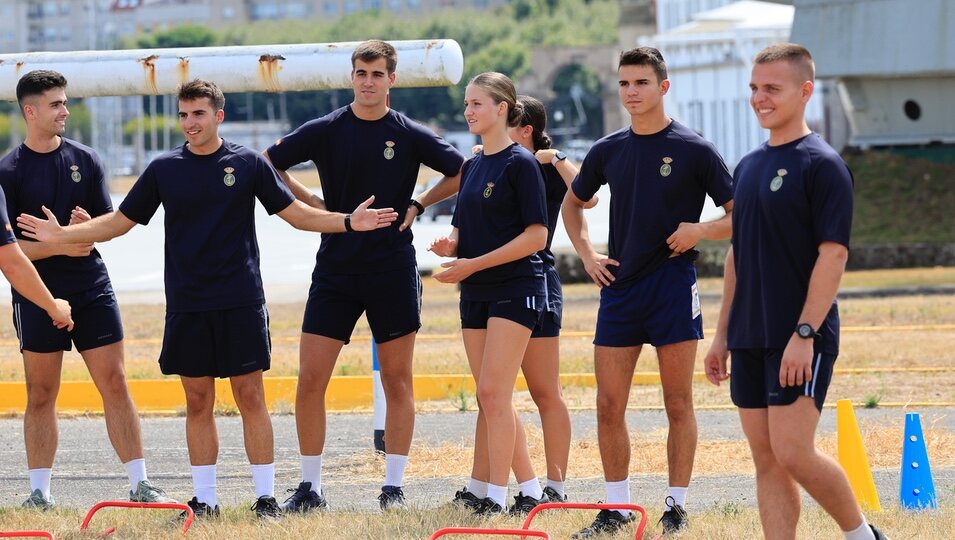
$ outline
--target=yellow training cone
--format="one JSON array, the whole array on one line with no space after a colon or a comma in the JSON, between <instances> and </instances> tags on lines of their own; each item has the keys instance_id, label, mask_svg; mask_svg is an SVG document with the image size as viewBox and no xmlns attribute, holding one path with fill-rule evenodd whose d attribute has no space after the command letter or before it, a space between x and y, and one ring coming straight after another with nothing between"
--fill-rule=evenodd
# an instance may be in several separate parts
<instances>
[{"instance_id":1,"label":"yellow training cone","mask_svg":"<svg viewBox=\"0 0 955 540\"><path fill-rule=\"evenodd\" d=\"M846 473L856 498L862 508L881 512L881 507L861 435L851 402L847 399L837 400L837 425L838 459Z\"/></svg>"}]
</instances>

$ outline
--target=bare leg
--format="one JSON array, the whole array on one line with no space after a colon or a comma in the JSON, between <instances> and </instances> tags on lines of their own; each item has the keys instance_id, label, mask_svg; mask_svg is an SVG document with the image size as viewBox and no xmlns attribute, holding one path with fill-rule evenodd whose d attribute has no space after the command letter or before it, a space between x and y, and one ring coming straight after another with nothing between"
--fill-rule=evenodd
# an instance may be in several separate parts
<instances>
[{"instance_id":1,"label":"bare leg","mask_svg":"<svg viewBox=\"0 0 955 540\"><path fill-rule=\"evenodd\" d=\"M245 447L250 463L254 465L265 464L270 464L274 462L273 430L270 417L265 403L262 370L243 375L230 377L232 391L242 418Z\"/></svg>"},{"instance_id":2,"label":"bare leg","mask_svg":"<svg viewBox=\"0 0 955 540\"><path fill-rule=\"evenodd\" d=\"M219 444L216 426L214 419L215 386L213 377L179 377L186 395L186 428L187 444L191 466L211 465L216 464Z\"/></svg>"},{"instance_id":3,"label":"bare leg","mask_svg":"<svg viewBox=\"0 0 955 540\"><path fill-rule=\"evenodd\" d=\"M325 394L339 354L344 342L326 337L302 332L300 344L300 370L297 387L295 412L300 451L301 455L320 455L323 451L326 434L326 421Z\"/></svg>"},{"instance_id":4,"label":"bare leg","mask_svg":"<svg viewBox=\"0 0 955 540\"><path fill-rule=\"evenodd\" d=\"M27 404L24 416L24 434L28 469L51 468L53 464L58 442L58 431L55 404L59 389L63 352L39 353L23 350L23 358L27 396Z\"/></svg>"},{"instance_id":5,"label":"bare leg","mask_svg":"<svg viewBox=\"0 0 955 540\"><path fill-rule=\"evenodd\" d=\"M697 339L658 347L657 352L664 400L669 426L667 444L669 486L686 487L690 482L697 443L697 424L693 406L692 391L692 381L697 345Z\"/></svg>"},{"instance_id":6,"label":"bare leg","mask_svg":"<svg viewBox=\"0 0 955 540\"><path fill-rule=\"evenodd\" d=\"M756 470L758 508L764 537L768 540L794 540L800 512L801 504L798 487L795 481L777 460L771 446L769 430L767 409L738 409L743 429L751 449Z\"/></svg>"},{"instance_id":7,"label":"bare leg","mask_svg":"<svg viewBox=\"0 0 955 540\"><path fill-rule=\"evenodd\" d=\"M522 368L531 396L538 408L542 426L547 472L547 478L559 481L565 480L568 466L571 437L571 424L568 410L562 396L559 374L559 338L531 338L523 359Z\"/></svg>"},{"instance_id":8,"label":"bare leg","mask_svg":"<svg viewBox=\"0 0 955 540\"><path fill-rule=\"evenodd\" d=\"M630 440L625 416L634 370L642 347L617 347L595 346L595 373L597 385L597 406L598 440L605 480L610 483L628 479L630 458Z\"/></svg>"},{"instance_id":9,"label":"bare leg","mask_svg":"<svg viewBox=\"0 0 955 540\"><path fill-rule=\"evenodd\" d=\"M415 418L412 363L416 333L409 334L377 345L382 384L386 400L385 445L386 453L407 456L411 448Z\"/></svg>"},{"instance_id":10,"label":"bare leg","mask_svg":"<svg viewBox=\"0 0 955 540\"><path fill-rule=\"evenodd\" d=\"M140 418L128 388L124 367L124 354L123 341L80 352L86 363L91 376L103 400L106 425L110 440L121 461L125 464L131 460L144 458Z\"/></svg>"}]
</instances>

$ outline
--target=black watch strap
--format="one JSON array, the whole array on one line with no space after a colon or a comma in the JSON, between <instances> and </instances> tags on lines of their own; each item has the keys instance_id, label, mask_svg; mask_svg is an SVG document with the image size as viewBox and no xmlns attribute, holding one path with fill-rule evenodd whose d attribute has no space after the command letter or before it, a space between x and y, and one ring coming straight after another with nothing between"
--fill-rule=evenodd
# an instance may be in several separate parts
<instances>
[{"instance_id":1,"label":"black watch strap","mask_svg":"<svg viewBox=\"0 0 955 540\"><path fill-rule=\"evenodd\" d=\"M354 232L354 229L352 228L351 221L351 214L345 214L344 217L344 227L346 232Z\"/></svg>"},{"instance_id":2,"label":"black watch strap","mask_svg":"<svg viewBox=\"0 0 955 540\"><path fill-rule=\"evenodd\" d=\"M418 213L419 216L424 214L425 208L421 203L414 199L411 199L409 203L409 204L417 209Z\"/></svg>"}]
</instances>

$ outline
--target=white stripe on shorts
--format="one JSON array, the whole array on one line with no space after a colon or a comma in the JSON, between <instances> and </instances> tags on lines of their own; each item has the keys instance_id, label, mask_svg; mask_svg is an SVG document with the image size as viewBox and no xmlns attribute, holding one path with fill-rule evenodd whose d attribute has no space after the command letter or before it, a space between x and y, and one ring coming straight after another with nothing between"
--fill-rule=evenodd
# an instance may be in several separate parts
<instances>
[{"instance_id":1,"label":"white stripe on shorts","mask_svg":"<svg viewBox=\"0 0 955 540\"><path fill-rule=\"evenodd\" d=\"M818 353L814 363L812 379L813 380L804 382L804 395L810 397L815 397L815 390L816 382L818 378L818 373L821 362L821 353Z\"/></svg>"}]
</instances>

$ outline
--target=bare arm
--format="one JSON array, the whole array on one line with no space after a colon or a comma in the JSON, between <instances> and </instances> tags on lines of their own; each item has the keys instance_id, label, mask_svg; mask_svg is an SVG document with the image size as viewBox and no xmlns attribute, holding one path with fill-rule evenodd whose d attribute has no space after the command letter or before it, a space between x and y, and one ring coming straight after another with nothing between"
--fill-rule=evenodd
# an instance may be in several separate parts
<instances>
[{"instance_id":1,"label":"bare arm","mask_svg":"<svg viewBox=\"0 0 955 540\"><path fill-rule=\"evenodd\" d=\"M296 198L307 205L323 210L327 210L323 199L314 193L307 187L296 179L289 173L285 170L279 169L273 165L273 167ZM271 161L267 150L262 153L271 165Z\"/></svg>"},{"instance_id":2,"label":"bare arm","mask_svg":"<svg viewBox=\"0 0 955 540\"><path fill-rule=\"evenodd\" d=\"M526 227L522 233L504 245L488 253L472 259L465 259L461 258L441 264L447 270L435 275L435 279L444 283L457 283L478 271L493 267L525 257L543 249L546 245L547 235L547 227L542 224L533 224Z\"/></svg>"},{"instance_id":3,"label":"bare arm","mask_svg":"<svg viewBox=\"0 0 955 540\"><path fill-rule=\"evenodd\" d=\"M72 330L73 326L70 306L65 300L55 299L42 281L35 268L16 243L0 246L0 269L13 288L31 302L43 309L49 314L55 326Z\"/></svg>"},{"instance_id":4,"label":"bare arm","mask_svg":"<svg viewBox=\"0 0 955 540\"><path fill-rule=\"evenodd\" d=\"M601 287L610 285L615 279L607 267L608 265L619 266L619 262L595 251L589 236L587 222L583 214L583 210L587 203L576 196L573 190L569 189L564 199L561 210L566 231L584 266L585 270L595 283Z\"/></svg>"},{"instance_id":5,"label":"bare arm","mask_svg":"<svg viewBox=\"0 0 955 540\"><path fill-rule=\"evenodd\" d=\"M848 256L848 248L835 242L828 241L820 244L816 261L810 279L806 300L798 322L810 324L814 329L818 330L830 309L838 291L839 284L844 271ZM784 351L780 367L780 383L783 387L803 384L812 379L812 360L814 339L799 338L794 332Z\"/></svg>"},{"instance_id":6,"label":"bare arm","mask_svg":"<svg viewBox=\"0 0 955 540\"><path fill-rule=\"evenodd\" d=\"M723 204L725 215L716 220L703 223L680 223L677 229L667 240L667 244L675 254L680 254L692 249L702 240L724 240L731 237L733 200Z\"/></svg>"},{"instance_id":7,"label":"bare arm","mask_svg":"<svg viewBox=\"0 0 955 540\"><path fill-rule=\"evenodd\" d=\"M297 229L316 232L331 233L346 232L345 221L346 214L333 212L308 206L299 200L295 200L287 207L276 214L281 218ZM366 231L390 226L397 218L397 214L392 208L378 209L368 208L374 200L374 195L367 200L360 204L350 216L350 225L353 231Z\"/></svg>"},{"instance_id":8,"label":"bare arm","mask_svg":"<svg viewBox=\"0 0 955 540\"><path fill-rule=\"evenodd\" d=\"M108 213L91 220L66 227L60 226L54 214L43 205L42 209L48 219L42 219L26 214L22 214L17 217L17 224L23 231L24 236L41 242L58 243L85 243L106 241L126 233L137 224L119 211Z\"/></svg>"},{"instance_id":9,"label":"bare arm","mask_svg":"<svg viewBox=\"0 0 955 540\"><path fill-rule=\"evenodd\" d=\"M50 243L25 240L21 240L19 244L23 253L30 261L34 261L61 255L75 257L82 257L90 254L93 247L93 243Z\"/></svg>"},{"instance_id":10,"label":"bare arm","mask_svg":"<svg viewBox=\"0 0 955 540\"><path fill-rule=\"evenodd\" d=\"M448 198L457 193L460 187L461 172L460 171L454 176L445 176L429 189L420 194L416 199L424 208ZM411 226L419 213L415 205L409 205L405 213L404 219L398 229L402 231Z\"/></svg>"},{"instance_id":11,"label":"bare arm","mask_svg":"<svg viewBox=\"0 0 955 540\"><path fill-rule=\"evenodd\" d=\"M535 154L535 158L543 165L551 164L554 166L568 190L571 190L571 186L580 171L569 158L557 161L555 165L553 161L559 150L551 148L539 150ZM600 201L596 195L584 204L583 208L588 209L593 207Z\"/></svg>"},{"instance_id":12,"label":"bare arm","mask_svg":"<svg viewBox=\"0 0 955 540\"><path fill-rule=\"evenodd\" d=\"M735 294L736 283L735 266L732 247L730 247L726 256L724 268L723 296L717 324L716 332L709 350L704 360L705 375L710 382L718 386L721 381L728 379L727 368L728 349L727 342L729 314Z\"/></svg>"}]
</instances>

